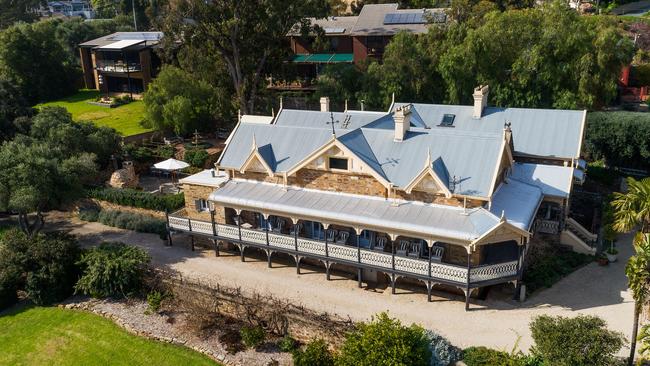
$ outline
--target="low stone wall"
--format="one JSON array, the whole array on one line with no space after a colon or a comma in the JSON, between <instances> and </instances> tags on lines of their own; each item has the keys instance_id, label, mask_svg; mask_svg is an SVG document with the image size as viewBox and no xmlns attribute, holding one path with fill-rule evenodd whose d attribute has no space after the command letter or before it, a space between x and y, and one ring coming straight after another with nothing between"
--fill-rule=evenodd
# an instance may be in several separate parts
<instances>
[{"instance_id":1,"label":"low stone wall","mask_svg":"<svg viewBox=\"0 0 650 366\"><path fill-rule=\"evenodd\" d=\"M96 199L88 199L80 202L78 206L83 206L94 205L104 210L113 210L117 211L128 212L137 214L150 216L159 219L165 220L165 213L160 211L138 208L127 206L120 205L105 201Z\"/></svg>"}]
</instances>

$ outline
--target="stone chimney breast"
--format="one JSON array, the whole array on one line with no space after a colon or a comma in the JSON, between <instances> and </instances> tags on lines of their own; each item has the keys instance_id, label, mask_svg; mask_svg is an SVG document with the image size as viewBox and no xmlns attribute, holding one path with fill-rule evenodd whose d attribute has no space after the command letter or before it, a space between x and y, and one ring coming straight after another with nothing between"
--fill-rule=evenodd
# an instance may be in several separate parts
<instances>
[{"instance_id":1,"label":"stone chimney breast","mask_svg":"<svg viewBox=\"0 0 650 366\"><path fill-rule=\"evenodd\" d=\"M480 85L474 89L473 97L474 101L473 116L474 119L479 119L482 117L484 108L487 106L488 97L489 93L489 85Z\"/></svg>"},{"instance_id":2,"label":"stone chimney breast","mask_svg":"<svg viewBox=\"0 0 650 366\"><path fill-rule=\"evenodd\" d=\"M411 109L411 104L407 104L399 107L395 111L393 117L395 124L395 132L394 141L399 142L403 141L407 132L408 132L410 127Z\"/></svg>"},{"instance_id":3,"label":"stone chimney breast","mask_svg":"<svg viewBox=\"0 0 650 366\"><path fill-rule=\"evenodd\" d=\"M330 110L330 101L329 97L321 97L320 100L320 111L323 112L329 112Z\"/></svg>"}]
</instances>

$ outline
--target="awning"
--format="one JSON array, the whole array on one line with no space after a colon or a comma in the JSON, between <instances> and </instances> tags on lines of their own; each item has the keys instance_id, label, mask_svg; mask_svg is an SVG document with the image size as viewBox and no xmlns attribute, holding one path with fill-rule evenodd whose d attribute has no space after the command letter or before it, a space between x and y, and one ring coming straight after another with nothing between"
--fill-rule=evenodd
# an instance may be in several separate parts
<instances>
[{"instance_id":1,"label":"awning","mask_svg":"<svg viewBox=\"0 0 650 366\"><path fill-rule=\"evenodd\" d=\"M464 242L472 241L488 232L501 221L484 208L464 209L459 207L390 200L379 197L372 197L333 192L326 192L308 189L234 179L217 189L209 196L209 200L224 206L310 220L364 228L392 233L407 233L417 238L438 240L453 239Z\"/></svg>"},{"instance_id":2,"label":"awning","mask_svg":"<svg viewBox=\"0 0 650 366\"><path fill-rule=\"evenodd\" d=\"M189 167L190 165L185 162L171 158L166 160L165 161L154 164L154 168L167 171L174 171L183 169Z\"/></svg>"},{"instance_id":3,"label":"awning","mask_svg":"<svg viewBox=\"0 0 650 366\"><path fill-rule=\"evenodd\" d=\"M352 53L333 53L331 54L298 54L294 56L291 62L298 63L352 63L354 58Z\"/></svg>"}]
</instances>

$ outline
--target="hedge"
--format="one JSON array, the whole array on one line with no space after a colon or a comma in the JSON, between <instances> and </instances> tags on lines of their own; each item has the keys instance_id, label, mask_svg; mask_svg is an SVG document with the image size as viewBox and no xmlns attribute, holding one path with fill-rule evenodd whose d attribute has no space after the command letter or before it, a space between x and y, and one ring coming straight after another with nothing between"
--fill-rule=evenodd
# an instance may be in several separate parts
<instances>
[{"instance_id":1,"label":"hedge","mask_svg":"<svg viewBox=\"0 0 650 366\"><path fill-rule=\"evenodd\" d=\"M167 229L165 221L146 215L139 214L114 210L103 210L99 211L92 209L80 210L79 217L82 221L99 222L105 225L139 232L159 234L162 240L167 237Z\"/></svg>"},{"instance_id":2,"label":"hedge","mask_svg":"<svg viewBox=\"0 0 650 366\"><path fill-rule=\"evenodd\" d=\"M88 191L88 197L120 205L159 211L174 211L184 207L184 195L181 193L170 195L161 195L130 189L104 188L96 188Z\"/></svg>"},{"instance_id":3,"label":"hedge","mask_svg":"<svg viewBox=\"0 0 650 366\"><path fill-rule=\"evenodd\" d=\"M604 160L608 165L644 169L650 168L650 113L619 111L615 112L593 112L588 114L588 119L585 143L586 152L591 160Z\"/></svg>"}]
</instances>

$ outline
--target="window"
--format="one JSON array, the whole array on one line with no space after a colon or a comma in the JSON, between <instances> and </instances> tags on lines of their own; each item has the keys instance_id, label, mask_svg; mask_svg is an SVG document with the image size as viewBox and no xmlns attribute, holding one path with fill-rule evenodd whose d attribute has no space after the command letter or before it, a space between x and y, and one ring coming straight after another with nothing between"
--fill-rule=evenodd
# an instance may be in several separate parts
<instances>
[{"instance_id":1,"label":"window","mask_svg":"<svg viewBox=\"0 0 650 366\"><path fill-rule=\"evenodd\" d=\"M207 200L200 199L195 201L197 211L209 211L209 205Z\"/></svg>"},{"instance_id":2,"label":"window","mask_svg":"<svg viewBox=\"0 0 650 366\"><path fill-rule=\"evenodd\" d=\"M348 159L344 158L340 158L330 157L329 160L329 168L331 169L344 170L348 170Z\"/></svg>"},{"instance_id":3,"label":"window","mask_svg":"<svg viewBox=\"0 0 650 366\"><path fill-rule=\"evenodd\" d=\"M455 118L455 115L453 114L444 114L444 115L439 126L444 127L453 127L453 123Z\"/></svg>"}]
</instances>

